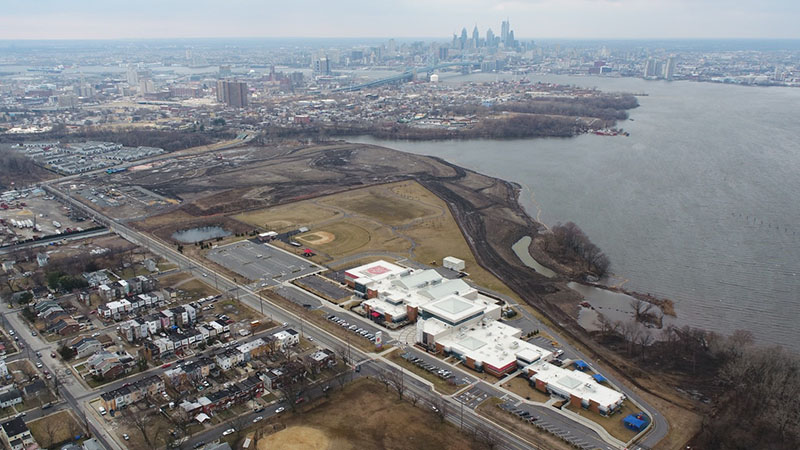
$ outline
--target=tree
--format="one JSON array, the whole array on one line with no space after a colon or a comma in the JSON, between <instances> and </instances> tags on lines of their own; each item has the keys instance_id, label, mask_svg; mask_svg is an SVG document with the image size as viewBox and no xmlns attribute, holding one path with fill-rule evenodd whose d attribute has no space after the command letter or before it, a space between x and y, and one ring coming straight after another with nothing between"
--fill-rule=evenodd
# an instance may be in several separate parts
<instances>
[{"instance_id":1,"label":"tree","mask_svg":"<svg viewBox=\"0 0 800 450\"><path fill-rule=\"evenodd\" d=\"M385 377L387 381L387 385L393 388L398 394L399 399L402 401L405 390L406 390L404 373L400 370L393 368L385 371Z\"/></svg>"},{"instance_id":2,"label":"tree","mask_svg":"<svg viewBox=\"0 0 800 450\"><path fill-rule=\"evenodd\" d=\"M152 437L157 434L150 429L154 418L154 413L150 410L140 410L134 411L134 407L130 407L123 409L121 415L127 424L133 427L137 430L148 447L153 448L154 444Z\"/></svg>"},{"instance_id":3,"label":"tree","mask_svg":"<svg viewBox=\"0 0 800 450\"><path fill-rule=\"evenodd\" d=\"M442 423L446 420L449 404L444 398L434 394L430 401L431 408L433 412L437 415Z\"/></svg>"},{"instance_id":4,"label":"tree","mask_svg":"<svg viewBox=\"0 0 800 450\"><path fill-rule=\"evenodd\" d=\"M44 420L43 424L42 429L46 437L46 445L43 445L43 447L50 447L57 443L55 439L62 425L61 421L56 420L52 417Z\"/></svg>"},{"instance_id":5,"label":"tree","mask_svg":"<svg viewBox=\"0 0 800 450\"><path fill-rule=\"evenodd\" d=\"M497 433L493 429L487 426L478 424L469 433L469 435L473 441L481 447L487 450L493 450L499 445Z\"/></svg>"}]
</instances>

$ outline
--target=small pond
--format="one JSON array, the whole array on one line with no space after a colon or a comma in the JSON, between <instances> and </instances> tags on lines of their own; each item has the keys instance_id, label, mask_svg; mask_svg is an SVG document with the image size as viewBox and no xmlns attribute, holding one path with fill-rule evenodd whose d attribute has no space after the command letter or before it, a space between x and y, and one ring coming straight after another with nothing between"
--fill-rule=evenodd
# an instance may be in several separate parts
<instances>
[{"instance_id":1,"label":"small pond","mask_svg":"<svg viewBox=\"0 0 800 450\"><path fill-rule=\"evenodd\" d=\"M171 237L177 241L184 243L193 243L221 237L229 236L232 233L218 226L207 226L205 227L200 227L174 232Z\"/></svg>"}]
</instances>

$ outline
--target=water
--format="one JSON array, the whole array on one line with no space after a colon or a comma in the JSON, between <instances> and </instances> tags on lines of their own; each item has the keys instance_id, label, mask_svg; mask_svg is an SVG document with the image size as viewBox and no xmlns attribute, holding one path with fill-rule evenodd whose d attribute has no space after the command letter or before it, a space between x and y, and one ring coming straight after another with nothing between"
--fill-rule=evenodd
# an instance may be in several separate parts
<instances>
[{"instance_id":1,"label":"water","mask_svg":"<svg viewBox=\"0 0 800 450\"><path fill-rule=\"evenodd\" d=\"M529 251L530 244L533 239L529 236L524 236L517 241L512 247L512 249L517 256L527 266L533 269L538 273L548 278L555 277L556 273L550 269L542 265L532 257Z\"/></svg>"},{"instance_id":2,"label":"water","mask_svg":"<svg viewBox=\"0 0 800 450\"><path fill-rule=\"evenodd\" d=\"M177 241L184 243L193 243L221 237L225 237L230 235L230 232L218 226L207 226L205 227L201 227L178 231L173 233L171 237Z\"/></svg>"},{"instance_id":3,"label":"water","mask_svg":"<svg viewBox=\"0 0 800 450\"><path fill-rule=\"evenodd\" d=\"M680 323L729 334L736 329L750 329L761 344L778 344L800 351L800 328L796 323L800 301L800 210L796 196L800 193L800 153L795 143L800 133L800 88L759 88L692 82L655 82L636 79L556 76L534 77L530 80L597 87L605 91L647 92L649 96L639 98L641 106L629 113L634 120L619 125L632 133L629 138L585 135L569 139L540 139L497 141L400 142L361 138L355 141L374 143L419 154L434 155L476 171L525 185L520 201L530 215L549 225L574 220L609 256L614 274L627 280L625 288L674 299ZM451 80L495 80L494 74L447 78Z\"/></svg>"}]
</instances>

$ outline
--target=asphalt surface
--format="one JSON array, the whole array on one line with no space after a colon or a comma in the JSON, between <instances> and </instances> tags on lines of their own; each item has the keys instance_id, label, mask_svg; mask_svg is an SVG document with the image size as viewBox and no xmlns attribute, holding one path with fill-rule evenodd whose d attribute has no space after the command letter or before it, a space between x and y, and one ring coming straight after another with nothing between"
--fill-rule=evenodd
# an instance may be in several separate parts
<instances>
[{"instance_id":1,"label":"asphalt surface","mask_svg":"<svg viewBox=\"0 0 800 450\"><path fill-rule=\"evenodd\" d=\"M275 286L284 281L308 275L322 271L324 268L315 264L308 259L300 257L270 245L245 240L214 248L206 255L208 259L250 280L257 282L259 287Z\"/></svg>"},{"instance_id":2,"label":"asphalt surface","mask_svg":"<svg viewBox=\"0 0 800 450\"><path fill-rule=\"evenodd\" d=\"M300 323L304 322L301 318L268 302L262 301L252 289L244 287L179 253L169 246L118 223L112 223L107 217L95 217L101 222L109 226L122 237L168 259L198 277L213 273L220 288L224 290L240 290L245 293L239 299L257 310L263 309L274 320L281 322ZM477 415L472 409L464 408L465 427L483 426L495 429L502 446L506 448L529 448L531 444ZM313 338L318 344L333 349L342 348L346 343L322 330L306 324L304 334ZM652 411L653 427L642 443L651 447L665 435L668 429L666 422L658 413L644 404L647 411ZM570 434L574 434L580 438L583 443L599 438L594 431L577 422L570 421L563 424ZM412 390L419 389L419 395L435 396L428 385L417 380L408 384ZM606 376L609 381L617 386L631 398L642 404L641 399L629 389L610 376ZM352 346L351 351L356 360L364 362L372 357ZM562 343L562 348L577 358L589 360L568 344ZM375 360L368 363L384 370L394 367L386 361ZM481 388L490 392L494 391L496 396L501 397L505 394L492 386L481 382ZM357 323L363 328L369 326L369 322L355 316L349 322L362 321ZM461 424L459 415L454 416L448 412L447 419L454 423ZM522 309L523 318L531 321L532 326L537 320ZM596 448L611 448L613 447L598 439ZM546 331L553 336L558 335L540 323L538 329ZM460 372L459 376L469 377L468 373L452 368ZM451 406L458 404L455 400L447 398ZM334 307L332 311L347 313ZM73 203L77 203L75 199L70 199ZM552 415L554 422L558 420ZM56 195L62 195L56 190Z\"/></svg>"}]
</instances>

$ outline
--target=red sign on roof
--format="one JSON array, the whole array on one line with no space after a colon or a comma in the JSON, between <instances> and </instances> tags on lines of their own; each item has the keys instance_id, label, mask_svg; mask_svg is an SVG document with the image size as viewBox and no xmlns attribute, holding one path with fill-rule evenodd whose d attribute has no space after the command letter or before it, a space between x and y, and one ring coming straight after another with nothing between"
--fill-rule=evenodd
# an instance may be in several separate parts
<instances>
[{"instance_id":1,"label":"red sign on roof","mask_svg":"<svg viewBox=\"0 0 800 450\"><path fill-rule=\"evenodd\" d=\"M391 270L382 266L373 266L365 271L373 275L380 275L390 271Z\"/></svg>"}]
</instances>

